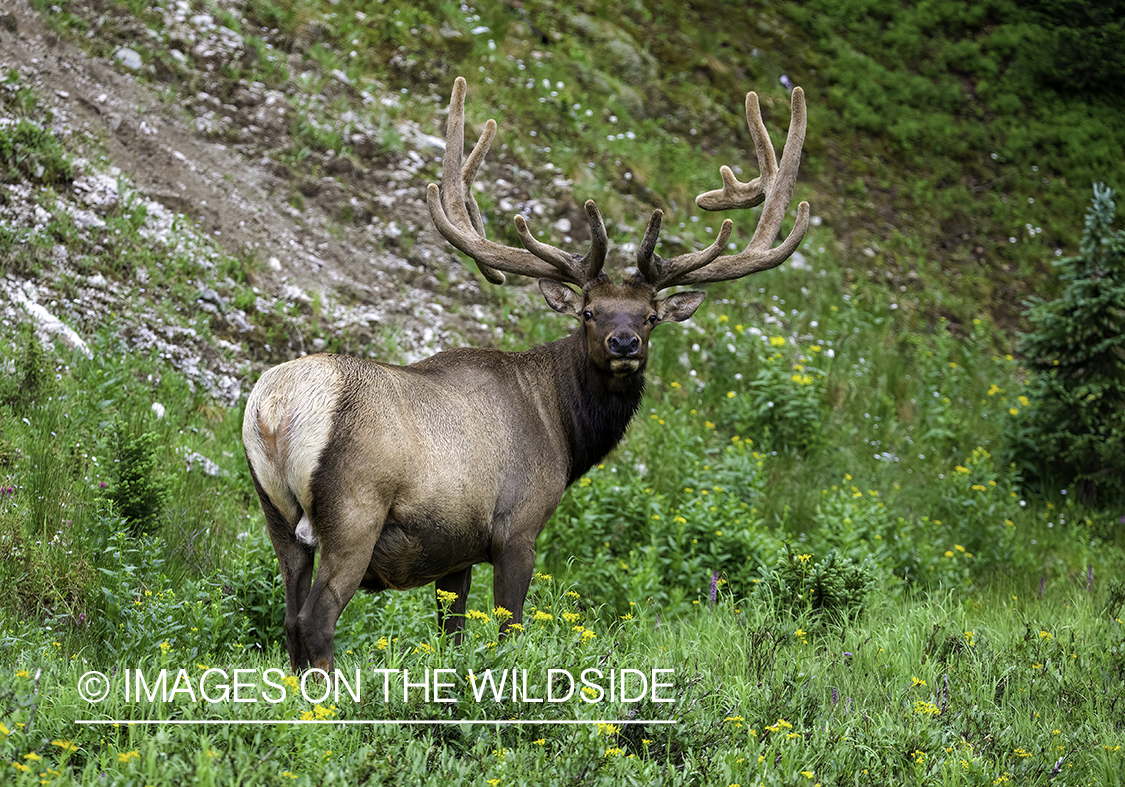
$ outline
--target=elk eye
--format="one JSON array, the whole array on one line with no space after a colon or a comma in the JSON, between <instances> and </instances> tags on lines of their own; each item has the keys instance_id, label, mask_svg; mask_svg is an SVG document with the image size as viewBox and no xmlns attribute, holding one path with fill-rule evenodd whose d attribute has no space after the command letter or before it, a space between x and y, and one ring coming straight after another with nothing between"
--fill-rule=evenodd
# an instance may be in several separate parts
<instances>
[{"instance_id":1,"label":"elk eye","mask_svg":"<svg viewBox=\"0 0 1125 787\"><path fill-rule=\"evenodd\" d=\"M657 314L653 312L649 317L647 321L649 325L655 325L657 321Z\"/></svg>"},{"instance_id":2,"label":"elk eye","mask_svg":"<svg viewBox=\"0 0 1125 787\"><path fill-rule=\"evenodd\" d=\"M586 310L583 314L584 319L589 320L593 320L594 315L593 315L592 311L588 310Z\"/></svg>"}]
</instances>

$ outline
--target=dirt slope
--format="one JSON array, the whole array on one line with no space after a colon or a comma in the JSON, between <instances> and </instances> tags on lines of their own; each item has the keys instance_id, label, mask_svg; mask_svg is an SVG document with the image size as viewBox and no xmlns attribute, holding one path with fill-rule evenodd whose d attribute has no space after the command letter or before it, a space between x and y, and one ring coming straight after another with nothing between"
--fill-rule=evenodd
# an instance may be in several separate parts
<instances>
[{"instance_id":1,"label":"dirt slope","mask_svg":"<svg viewBox=\"0 0 1125 787\"><path fill-rule=\"evenodd\" d=\"M421 357L448 344L490 341L484 295L474 272L464 270L453 251L431 227L424 201L425 184L436 174L444 143L409 120L395 128L406 149L374 156L360 167L342 161L336 175L310 180L271 158L271 147L287 132L286 113L294 111L284 95L251 86L231 105L225 134L214 133L217 101L204 94L168 99L168 89L131 73L127 56L113 61L92 57L55 34L27 4L3 1L0 5L0 73L16 72L53 111L55 128L91 160L69 190L83 197L100 188L112 192L118 170L150 204L197 221L197 232L217 241L231 254L252 250L251 282L267 303L322 300L328 312L322 321L357 347L379 333L391 333L405 360ZM276 346L271 354L253 351L254 313L239 312L203 278L199 279L200 302L184 305L189 310L214 306L233 345L218 353L206 351L188 332L172 330L181 368L202 365L217 375L244 381L239 387L227 383L221 395L231 401L260 368L279 359ZM78 298L60 297L59 271L43 270L32 276L6 275L0 304L7 318L28 319L30 303L39 304L69 327L96 326L92 310L107 309L128 285L90 277ZM135 304L121 314L121 335L143 350L161 333L157 314ZM35 218L34 196L18 184L5 184L9 192L0 216L17 225ZM297 336L279 355L288 357L323 346ZM545 213L561 215L574 207L565 193ZM501 180L497 197L523 194ZM493 180L502 174L500 164L490 164ZM298 190L302 196L299 210L290 203ZM338 220L345 207L354 220Z\"/></svg>"}]
</instances>

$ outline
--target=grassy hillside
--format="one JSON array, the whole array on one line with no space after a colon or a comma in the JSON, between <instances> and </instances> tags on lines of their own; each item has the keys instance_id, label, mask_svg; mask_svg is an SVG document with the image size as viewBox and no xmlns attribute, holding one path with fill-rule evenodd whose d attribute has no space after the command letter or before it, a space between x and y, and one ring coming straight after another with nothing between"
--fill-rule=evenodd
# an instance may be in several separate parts
<instances>
[{"instance_id":1,"label":"grassy hillside","mask_svg":"<svg viewBox=\"0 0 1125 787\"><path fill-rule=\"evenodd\" d=\"M285 672L282 587L239 441L244 395L263 366L316 345L403 361L393 325L355 330L336 309L365 304L355 291L269 292L271 261L182 214L169 218L105 161L111 142L65 125L33 62L12 64L2 87L0 241L5 279L69 316L99 278L100 306L74 321L85 344L37 336L11 288L0 327L0 581L0 767L19 784L327 783L646 784L1119 784L1125 781L1125 546L1119 510L1086 506L1071 490L1029 479L1008 459L1028 433L1028 374L1012 334L1024 293L1055 293L1051 261L1076 252L1093 179L1113 180L1122 159L1121 89L1113 77L1120 18L1079 3L946 3L630 4L267 3L166 4L84 1L34 4L56 35L135 74L198 134L270 169L297 226L326 210L332 235L349 238L390 215L415 228L396 179L413 160L412 191L436 179L440 166L420 135L439 134L453 76L470 79L469 121L497 117L502 131L482 177L490 236L503 238L517 209L551 242L583 247L579 205L596 197L617 246L637 241L652 207L667 210L663 255L706 241L723 217L701 215L691 202L728 162L747 180L757 170L740 106L746 89L757 89L778 147L789 118L785 79L808 91L810 128L797 194L818 217L796 259L749 280L714 286L693 321L656 330L644 402L621 447L571 489L541 537L523 636L498 643L489 566L476 567L467 644L459 649L439 636L432 589L353 598L340 621L335 646L346 677L362 674L363 695L326 695ZM521 349L571 329L523 291L468 288L461 272L437 272L428 239L408 233L385 242L386 257L404 261L394 288L427 287L504 348ZM383 670L447 670L449 705L418 689L383 695ZM606 679L557 703L535 702L588 668ZM520 692L473 694L485 671L520 673ZM608 673L660 681L643 695L609 696ZM175 691L137 699L137 670L150 687L162 668ZM101 209L81 196L103 175L117 196ZM170 342L141 353L134 338L148 324ZM255 126L267 94L288 111ZM172 346L179 341L209 348L192 364ZM232 697L235 669L245 670L244 703ZM749 213L734 217L738 241L754 224ZM108 698L90 698L98 675L107 677ZM238 331L225 314L254 323Z\"/></svg>"},{"instance_id":2,"label":"grassy hillside","mask_svg":"<svg viewBox=\"0 0 1125 787\"><path fill-rule=\"evenodd\" d=\"M1120 88L1113 74L1125 38L1115 4L943 0L911 5L875 1L763 4L633 2L622 4L487 3L459 8L444 3L250 2L217 7L216 19L243 39L238 58L206 69L181 28L150 28L165 10L148 4L76 2L52 5L55 24L85 38L94 53L111 56L122 46L136 46L153 81L181 98L205 91L226 104L248 82L283 88L296 108L278 156L299 176L334 175L348 181L367 159L396 149L393 121L402 116L429 119L457 73L471 79L470 113L500 117L502 149L533 170L547 162L572 181L578 206L589 193L633 236L647 206L669 207L683 221L697 192L716 186L716 160L754 169L740 98L748 88L761 92L771 133L780 134L787 121L785 84L801 84L809 96L810 126L802 182L841 253L861 274L906 290L904 298L961 322L985 311L1010 329L1018 322L1020 298L1051 285L1049 261L1078 243L1077 223L1090 183L1112 179L1125 155ZM386 134L356 145L351 134L370 118ZM246 131L219 118L214 131L246 144ZM401 94L397 102L372 102L371 95L388 90Z\"/></svg>"}]
</instances>

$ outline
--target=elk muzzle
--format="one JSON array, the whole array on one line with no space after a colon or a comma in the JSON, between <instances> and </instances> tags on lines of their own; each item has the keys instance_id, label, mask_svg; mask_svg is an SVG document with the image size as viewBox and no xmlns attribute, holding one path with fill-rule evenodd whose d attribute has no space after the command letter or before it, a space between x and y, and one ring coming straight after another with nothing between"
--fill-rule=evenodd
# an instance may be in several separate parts
<instances>
[{"instance_id":1,"label":"elk muzzle","mask_svg":"<svg viewBox=\"0 0 1125 787\"><path fill-rule=\"evenodd\" d=\"M619 375L634 373L640 368L644 359L641 354L642 340L633 330L622 328L613 332L606 340L606 347L610 362L610 367L613 373Z\"/></svg>"}]
</instances>

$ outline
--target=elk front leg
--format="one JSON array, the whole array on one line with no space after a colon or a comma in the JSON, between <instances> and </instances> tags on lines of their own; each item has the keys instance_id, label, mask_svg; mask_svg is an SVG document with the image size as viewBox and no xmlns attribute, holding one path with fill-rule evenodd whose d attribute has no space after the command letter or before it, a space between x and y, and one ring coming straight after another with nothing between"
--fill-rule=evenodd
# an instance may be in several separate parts
<instances>
[{"instance_id":1,"label":"elk front leg","mask_svg":"<svg viewBox=\"0 0 1125 787\"><path fill-rule=\"evenodd\" d=\"M535 553L534 548L534 540L513 539L502 546L501 550L494 560L494 604L509 611L512 615L501 623L499 633L501 638L506 637L511 626L515 624L522 624L524 604L534 570Z\"/></svg>"},{"instance_id":2,"label":"elk front leg","mask_svg":"<svg viewBox=\"0 0 1125 787\"><path fill-rule=\"evenodd\" d=\"M465 620L464 616L467 604L467 599L471 584L472 565L460 571L449 574L437 580L435 585L438 597L438 610L439 620L446 636L452 636L455 645L460 647L464 634ZM455 598L450 602L443 602L441 595L442 591L455 594Z\"/></svg>"}]
</instances>

